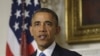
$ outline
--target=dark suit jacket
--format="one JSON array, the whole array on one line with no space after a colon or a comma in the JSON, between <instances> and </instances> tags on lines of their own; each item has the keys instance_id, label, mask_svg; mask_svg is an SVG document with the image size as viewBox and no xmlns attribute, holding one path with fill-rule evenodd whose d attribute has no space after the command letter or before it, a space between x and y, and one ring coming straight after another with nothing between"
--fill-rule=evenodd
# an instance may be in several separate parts
<instances>
[{"instance_id":1,"label":"dark suit jacket","mask_svg":"<svg viewBox=\"0 0 100 56\"><path fill-rule=\"evenodd\" d=\"M82 56L76 52L68 50L63 48L58 45L57 44L51 56ZM30 56L36 56L37 52L37 50L35 53Z\"/></svg>"}]
</instances>

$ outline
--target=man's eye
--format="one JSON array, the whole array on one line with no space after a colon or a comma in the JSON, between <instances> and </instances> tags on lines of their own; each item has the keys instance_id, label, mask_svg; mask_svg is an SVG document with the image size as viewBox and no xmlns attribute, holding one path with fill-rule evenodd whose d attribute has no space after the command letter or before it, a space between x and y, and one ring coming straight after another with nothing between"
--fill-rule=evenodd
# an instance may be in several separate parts
<instances>
[{"instance_id":1,"label":"man's eye","mask_svg":"<svg viewBox=\"0 0 100 56\"><path fill-rule=\"evenodd\" d=\"M45 23L49 26L52 26L52 24L50 23Z\"/></svg>"},{"instance_id":2,"label":"man's eye","mask_svg":"<svg viewBox=\"0 0 100 56\"><path fill-rule=\"evenodd\" d=\"M40 23L35 23L34 26L38 26L39 24Z\"/></svg>"}]
</instances>

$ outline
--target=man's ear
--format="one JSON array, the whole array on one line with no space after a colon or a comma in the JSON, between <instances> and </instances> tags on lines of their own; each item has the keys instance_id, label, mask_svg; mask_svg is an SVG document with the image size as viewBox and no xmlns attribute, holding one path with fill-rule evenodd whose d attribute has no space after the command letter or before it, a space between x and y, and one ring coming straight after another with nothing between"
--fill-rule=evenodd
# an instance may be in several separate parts
<instances>
[{"instance_id":1,"label":"man's ear","mask_svg":"<svg viewBox=\"0 0 100 56\"><path fill-rule=\"evenodd\" d=\"M32 36L33 36L32 31L32 26L29 27L29 28L31 35Z\"/></svg>"}]
</instances>

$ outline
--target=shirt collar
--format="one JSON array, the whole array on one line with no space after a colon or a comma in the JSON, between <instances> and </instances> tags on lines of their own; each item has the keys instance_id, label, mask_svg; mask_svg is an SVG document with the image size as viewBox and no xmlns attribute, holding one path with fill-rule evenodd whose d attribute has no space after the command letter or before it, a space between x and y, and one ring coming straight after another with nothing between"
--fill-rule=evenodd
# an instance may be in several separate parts
<instances>
[{"instance_id":1,"label":"shirt collar","mask_svg":"<svg viewBox=\"0 0 100 56\"><path fill-rule=\"evenodd\" d=\"M47 56L51 56L54 49L56 45L56 43L54 41L48 48L43 51L42 51L39 49L37 49L37 56L40 56L38 55L42 52Z\"/></svg>"}]
</instances>

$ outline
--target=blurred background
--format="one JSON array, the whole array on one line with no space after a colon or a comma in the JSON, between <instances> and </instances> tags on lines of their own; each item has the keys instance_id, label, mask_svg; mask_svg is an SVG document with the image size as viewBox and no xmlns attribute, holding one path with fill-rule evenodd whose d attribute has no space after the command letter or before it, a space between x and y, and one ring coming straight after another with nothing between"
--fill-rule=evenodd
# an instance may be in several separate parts
<instances>
[{"instance_id":1,"label":"blurred background","mask_svg":"<svg viewBox=\"0 0 100 56\"><path fill-rule=\"evenodd\" d=\"M78 52L84 56L100 56L100 42L96 42L95 44L95 42L89 43L75 44L71 44L71 45L67 43L67 39L68 37L67 32L68 34L68 28L65 26L68 26L68 23L65 23L65 15L66 17L65 12L65 0L41 0L41 7L44 7L49 8L55 11L59 17L59 23L61 27L61 33L58 35L56 40L58 43L59 44L63 47L68 49L73 50ZM6 43L8 35L9 20L11 13L11 8L12 0L0 0L0 56L5 56L6 52L5 54L6 50Z\"/></svg>"}]
</instances>

